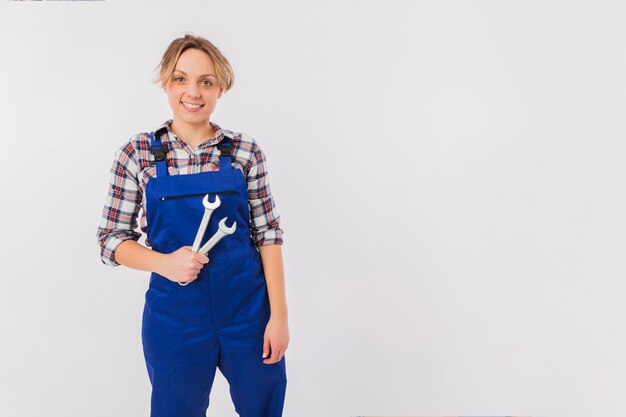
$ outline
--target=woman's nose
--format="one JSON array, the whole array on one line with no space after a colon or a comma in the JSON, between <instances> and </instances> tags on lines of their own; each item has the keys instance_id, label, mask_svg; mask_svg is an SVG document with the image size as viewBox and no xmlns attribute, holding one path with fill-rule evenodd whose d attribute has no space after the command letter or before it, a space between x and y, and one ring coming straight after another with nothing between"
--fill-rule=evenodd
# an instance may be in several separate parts
<instances>
[{"instance_id":1,"label":"woman's nose","mask_svg":"<svg viewBox=\"0 0 626 417\"><path fill-rule=\"evenodd\" d=\"M197 88L194 86L190 86L187 92L187 94L188 96L193 99L196 99L200 97L200 95Z\"/></svg>"}]
</instances>

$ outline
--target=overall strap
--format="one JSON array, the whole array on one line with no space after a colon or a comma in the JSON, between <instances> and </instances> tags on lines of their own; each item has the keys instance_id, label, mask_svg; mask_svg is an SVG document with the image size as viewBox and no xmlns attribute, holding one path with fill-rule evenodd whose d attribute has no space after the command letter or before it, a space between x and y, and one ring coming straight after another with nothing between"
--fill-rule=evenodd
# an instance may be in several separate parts
<instances>
[{"instance_id":1,"label":"overall strap","mask_svg":"<svg viewBox=\"0 0 626 417\"><path fill-rule=\"evenodd\" d=\"M163 134L167 135L167 128L162 128L154 132L150 132L150 136L151 144L150 152L154 155L156 164L157 177L167 177L168 175L166 156L168 150L167 143L163 144L161 140Z\"/></svg>"},{"instance_id":2,"label":"overall strap","mask_svg":"<svg viewBox=\"0 0 626 417\"><path fill-rule=\"evenodd\" d=\"M231 148L231 139L224 135L222 140L217 146L220 152L220 165L219 170L225 172L232 171L232 167L231 163L234 159L234 155L232 155Z\"/></svg>"}]
</instances>

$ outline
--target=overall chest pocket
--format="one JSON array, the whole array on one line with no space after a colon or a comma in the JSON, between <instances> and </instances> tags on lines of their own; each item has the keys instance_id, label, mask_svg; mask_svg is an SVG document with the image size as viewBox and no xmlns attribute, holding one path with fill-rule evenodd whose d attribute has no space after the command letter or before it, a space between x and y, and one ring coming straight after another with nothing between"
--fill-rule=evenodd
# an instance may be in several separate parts
<instances>
[{"instance_id":1,"label":"overall chest pocket","mask_svg":"<svg viewBox=\"0 0 626 417\"><path fill-rule=\"evenodd\" d=\"M208 194L210 195L229 194L237 194L237 191L231 190L226 190L228 191L211 192L197 193L177 195L167 196L160 197L159 200L162 201L172 200L186 198L202 196L204 196Z\"/></svg>"}]
</instances>

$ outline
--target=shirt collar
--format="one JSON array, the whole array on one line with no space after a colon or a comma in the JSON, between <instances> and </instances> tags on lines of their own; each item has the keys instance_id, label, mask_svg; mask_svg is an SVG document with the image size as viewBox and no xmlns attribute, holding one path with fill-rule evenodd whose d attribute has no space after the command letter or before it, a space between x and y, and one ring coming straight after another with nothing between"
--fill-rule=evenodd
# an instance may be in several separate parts
<instances>
[{"instance_id":1,"label":"shirt collar","mask_svg":"<svg viewBox=\"0 0 626 417\"><path fill-rule=\"evenodd\" d=\"M215 132L215 137L207 140L198 145L199 146L195 150L181 139L172 131L171 126L173 119L168 119L159 126L157 130L163 127L167 128L168 134L168 139L169 143L177 147L184 149L191 154L209 147L221 142L224 137L224 132L219 125L210 121L209 122Z\"/></svg>"}]
</instances>

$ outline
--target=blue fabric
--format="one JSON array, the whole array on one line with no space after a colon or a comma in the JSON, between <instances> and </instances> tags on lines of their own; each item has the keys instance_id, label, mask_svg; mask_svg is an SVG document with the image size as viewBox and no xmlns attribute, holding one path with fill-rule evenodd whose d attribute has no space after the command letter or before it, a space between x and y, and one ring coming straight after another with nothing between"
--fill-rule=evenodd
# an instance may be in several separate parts
<instances>
[{"instance_id":1,"label":"blue fabric","mask_svg":"<svg viewBox=\"0 0 626 417\"><path fill-rule=\"evenodd\" d=\"M201 270L197 279L184 286L153 272L146 292L142 324L143 351L152 388L151 401L151 417L205 417L216 369L220 370L227 380L236 412L243 417L280 417L282 412L287 382L285 356L276 364L264 364L262 356L264 330L271 314L261 257L250 236L246 179L241 170L232 168L230 156L220 156L220 170L194 174L168 175L166 160L157 162L157 177L149 180L146 187L147 238L155 251L168 254L184 246L191 246L204 212L202 200L208 192L212 202L218 194L222 204L212 213L202 244L214 234L221 219L227 216L226 226L237 222L236 232L221 239L208 253L209 261ZM160 148L161 135L151 132L152 149ZM220 144L230 145L230 138L225 137Z\"/></svg>"}]
</instances>

